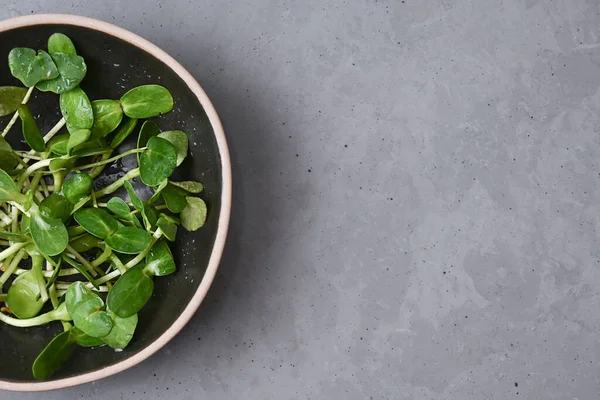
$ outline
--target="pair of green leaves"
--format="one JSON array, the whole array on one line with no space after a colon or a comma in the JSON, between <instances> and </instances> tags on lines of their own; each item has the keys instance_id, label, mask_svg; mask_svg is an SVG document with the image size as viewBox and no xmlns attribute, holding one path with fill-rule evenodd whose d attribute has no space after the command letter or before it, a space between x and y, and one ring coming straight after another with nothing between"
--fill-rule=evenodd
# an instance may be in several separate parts
<instances>
[{"instance_id":1,"label":"pair of green leaves","mask_svg":"<svg viewBox=\"0 0 600 400\"><path fill-rule=\"evenodd\" d=\"M207 208L205 203L201 198L190 196L191 193L198 193L202 191L204 187L200 183L191 181L179 182L170 182L160 190L156 190L162 197L169 211L176 213L180 213L181 223L184 228L189 231L195 231L204 225L207 217Z\"/></svg>"}]
</instances>

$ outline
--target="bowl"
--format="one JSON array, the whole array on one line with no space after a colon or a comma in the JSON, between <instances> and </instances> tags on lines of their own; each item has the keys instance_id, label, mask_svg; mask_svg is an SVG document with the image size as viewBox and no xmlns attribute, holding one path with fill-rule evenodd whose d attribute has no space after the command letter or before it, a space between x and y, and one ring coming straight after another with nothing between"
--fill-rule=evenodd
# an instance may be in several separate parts
<instances>
[{"instance_id":1,"label":"bowl","mask_svg":"<svg viewBox=\"0 0 600 400\"><path fill-rule=\"evenodd\" d=\"M27 47L45 49L48 37L55 32L64 33L72 39L80 55L84 56L89 70L81 86L91 99L118 98L129 89L139 85L157 83L167 87L173 95L175 106L173 111L156 119L162 129L182 129L190 136L190 153L185 161L178 169L177 179L201 181L206 186L201 196L208 205L209 211L206 225L196 232L188 233L181 229L172 250L179 269L174 275L155 279L155 290L152 298L139 314L139 324L133 340L127 348L119 352L107 347L91 349L78 348L63 368L47 381L35 381L31 371L32 363L40 352L62 328L58 322L41 327L25 329L11 327L0 323L0 389L16 391L43 391L63 388L98 380L118 373L139 363L156 352L177 334L191 318L204 298L215 276L225 243L231 207L231 176L229 155L225 135L217 114L207 95L191 75L172 57L146 40L126 30L98 20L72 15L33 15L0 21L0 58L5 59L13 47ZM36 92L29 104L43 132L59 120L58 96ZM11 75L6 61L0 61L0 85L21 85ZM7 138L13 145L20 145L19 128L13 128ZM10 117L0 118L0 127L4 127Z\"/></svg>"}]
</instances>

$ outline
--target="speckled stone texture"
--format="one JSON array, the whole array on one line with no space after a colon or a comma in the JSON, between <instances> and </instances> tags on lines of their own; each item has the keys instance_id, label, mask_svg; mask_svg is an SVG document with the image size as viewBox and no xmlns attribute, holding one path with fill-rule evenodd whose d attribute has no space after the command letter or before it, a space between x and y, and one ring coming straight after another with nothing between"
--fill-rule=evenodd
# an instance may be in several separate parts
<instances>
[{"instance_id":1,"label":"speckled stone texture","mask_svg":"<svg viewBox=\"0 0 600 400\"><path fill-rule=\"evenodd\" d=\"M146 37L178 58L204 86L224 121L233 157L235 190L230 239L220 273L205 303L188 327L160 353L136 368L101 382L49 394L46 399L402 399L470 400L497 399L587 400L600 398L600 137L600 3L595 0L492 0L300 1L75 1L3 0L0 18L43 12L77 13L107 20ZM38 395L2 393L1 400L39 399Z\"/></svg>"}]
</instances>

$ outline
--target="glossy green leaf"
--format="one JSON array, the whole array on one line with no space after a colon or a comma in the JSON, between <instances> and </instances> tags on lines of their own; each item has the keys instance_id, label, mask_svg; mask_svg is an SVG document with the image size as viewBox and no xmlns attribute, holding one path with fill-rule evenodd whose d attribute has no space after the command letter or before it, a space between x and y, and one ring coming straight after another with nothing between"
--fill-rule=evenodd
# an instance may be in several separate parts
<instances>
[{"instance_id":1,"label":"glossy green leaf","mask_svg":"<svg viewBox=\"0 0 600 400\"><path fill-rule=\"evenodd\" d=\"M115 251L127 254L138 254L145 250L151 244L151 235L145 230L133 227L120 227L116 232L105 239L106 244Z\"/></svg>"},{"instance_id":2,"label":"glossy green leaf","mask_svg":"<svg viewBox=\"0 0 600 400\"><path fill-rule=\"evenodd\" d=\"M147 144L147 149L140 155L140 176L143 182L149 186L156 186L171 175L176 167L177 157L176 149L171 143L164 139L157 137L152 137Z\"/></svg>"},{"instance_id":3,"label":"glossy green leaf","mask_svg":"<svg viewBox=\"0 0 600 400\"><path fill-rule=\"evenodd\" d=\"M61 134L54 137L49 141L47 146L49 151L58 156L63 156L67 154L67 146L70 136L69 134Z\"/></svg>"},{"instance_id":4,"label":"glossy green leaf","mask_svg":"<svg viewBox=\"0 0 600 400\"><path fill-rule=\"evenodd\" d=\"M138 265L128 271L118 279L109 293L107 299L107 306L113 313L122 318L127 318L135 314L142 309L151 296L154 289L154 284L152 278L145 274L142 265Z\"/></svg>"},{"instance_id":5,"label":"glossy green leaf","mask_svg":"<svg viewBox=\"0 0 600 400\"><path fill-rule=\"evenodd\" d=\"M66 361L72 353L74 345L73 340L69 331L66 331L57 335L53 339L40 354L33 363L32 371L35 378L40 380L44 380L50 378Z\"/></svg>"},{"instance_id":6,"label":"glossy green leaf","mask_svg":"<svg viewBox=\"0 0 600 400\"><path fill-rule=\"evenodd\" d=\"M131 202L138 211L142 211L143 209L144 204L143 203L135 191L133 187L129 181L125 181L127 182L124 182L124 186L130 198Z\"/></svg>"},{"instance_id":7,"label":"glossy green leaf","mask_svg":"<svg viewBox=\"0 0 600 400\"><path fill-rule=\"evenodd\" d=\"M93 110L88 97L82 89L78 87L63 93L60 96L60 107L62 114L66 121L69 132L73 132L80 129L91 129L94 122Z\"/></svg>"},{"instance_id":8,"label":"glossy green leaf","mask_svg":"<svg viewBox=\"0 0 600 400\"><path fill-rule=\"evenodd\" d=\"M144 204L144 206L142 212L141 212L146 229L151 230L155 226L158 219L158 213L155 208L147 204Z\"/></svg>"},{"instance_id":9,"label":"glossy green leaf","mask_svg":"<svg viewBox=\"0 0 600 400\"><path fill-rule=\"evenodd\" d=\"M51 172L55 172L68 169L71 169L74 165L76 161L75 157L62 156L64 157L55 158L51 160L49 165L49 169Z\"/></svg>"},{"instance_id":10,"label":"glossy green leaf","mask_svg":"<svg viewBox=\"0 0 600 400\"><path fill-rule=\"evenodd\" d=\"M71 133L71 134L67 143L67 154L71 154L71 150L80 145L84 143L89 139L91 135L91 131L88 129L80 129Z\"/></svg>"},{"instance_id":11,"label":"glossy green leaf","mask_svg":"<svg viewBox=\"0 0 600 400\"><path fill-rule=\"evenodd\" d=\"M81 83L87 72L87 67L83 58L79 56L60 53L56 53L51 56L60 74L55 79L38 82L36 86L39 90L46 92L50 91L57 94L61 94L74 89Z\"/></svg>"},{"instance_id":12,"label":"glossy green leaf","mask_svg":"<svg viewBox=\"0 0 600 400\"><path fill-rule=\"evenodd\" d=\"M48 52L52 55L59 53L63 53L69 55L77 55L76 49L73 43L69 37L64 34L60 33L53 33L48 40Z\"/></svg>"},{"instance_id":13,"label":"glossy green leaf","mask_svg":"<svg viewBox=\"0 0 600 400\"><path fill-rule=\"evenodd\" d=\"M131 211L129 205L125 201L118 197L114 197L109 200L107 204L107 208L115 215L120 218L128 219Z\"/></svg>"},{"instance_id":14,"label":"glossy green leaf","mask_svg":"<svg viewBox=\"0 0 600 400\"><path fill-rule=\"evenodd\" d=\"M94 124L92 128L92 133L93 137L104 137L115 130L119 125L123 117L123 113L119 101L113 100L97 100L92 102L92 106L94 115Z\"/></svg>"},{"instance_id":15,"label":"glossy green leaf","mask_svg":"<svg viewBox=\"0 0 600 400\"><path fill-rule=\"evenodd\" d=\"M95 338L90 336L86 334L80 329L76 327L72 327L69 332L71 333L71 337L74 342L83 347L97 347L101 346L105 343L102 338ZM113 328L114 330L114 325Z\"/></svg>"},{"instance_id":16,"label":"glossy green leaf","mask_svg":"<svg viewBox=\"0 0 600 400\"><path fill-rule=\"evenodd\" d=\"M104 309L104 302L99 296L84 286L83 282L77 281L70 285L65 296L65 301L67 309L76 327L91 337L100 338L105 336L109 333L113 326L113 320Z\"/></svg>"},{"instance_id":17,"label":"glossy green leaf","mask_svg":"<svg viewBox=\"0 0 600 400\"><path fill-rule=\"evenodd\" d=\"M135 118L131 118L124 116L122 121L120 125L114 135L110 143L110 147L114 149L121 145L129 136L134 130L139 120Z\"/></svg>"},{"instance_id":18,"label":"glossy green leaf","mask_svg":"<svg viewBox=\"0 0 600 400\"><path fill-rule=\"evenodd\" d=\"M32 213L29 222L29 226L32 238L40 251L49 256L53 256L62 253L68 245L68 241L69 239L67 230L62 221L58 219L49 218L37 213Z\"/></svg>"},{"instance_id":19,"label":"glossy green leaf","mask_svg":"<svg viewBox=\"0 0 600 400\"><path fill-rule=\"evenodd\" d=\"M94 287L96 289L98 289L98 285L95 281L94 278L87 268L70 257L65 253L64 252L61 256L63 261L79 271L80 274L84 276L86 280L90 282Z\"/></svg>"},{"instance_id":20,"label":"glossy green leaf","mask_svg":"<svg viewBox=\"0 0 600 400\"><path fill-rule=\"evenodd\" d=\"M18 276L17 276L9 288L7 299L7 305L10 309L12 313L21 319L33 318L40 312L44 304L42 300L38 298L40 292L40 288L37 277L32 270L30 270Z\"/></svg>"},{"instance_id":21,"label":"glossy green leaf","mask_svg":"<svg viewBox=\"0 0 600 400\"><path fill-rule=\"evenodd\" d=\"M137 148L142 148L146 146L149 140L153 137L158 136L161 132L157 124L152 121L145 121L142 125L139 132L137 142ZM141 154L138 153L137 155L138 165L139 163Z\"/></svg>"},{"instance_id":22,"label":"glossy green leaf","mask_svg":"<svg viewBox=\"0 0 600 400\"><path fill-rule=\"evenodd\" d=\"M171 131L166 131L159 134L158 137L168 140L171 144L175 147L177 155L177 161L176 165L179 166L183 162L187 155L188 151L188 137L183 131L177 130Z\"/></svg>"},{"instance_id":23,"label":"glossy green leaf","mask_svg":"<svg viewBox=\"0 0 600 400\"><path fill-rule=\"evenodd\" d=\"M0 239L15 242L19 242L23 243L28 241L29 238L25 234L17 233L10 232L0 231Z\"/></svg>"},{"instance_id":24,"label":"glossy green leaf","mask_svg":"<svg viewBox=\"0 0 600 400\"><path fill-rule=\"evenodd\" d=\"M137 313L126 318L121 318L109 310L108 312L114 323L112 330L108 335L102 338L103 342L112 348L119 349L124 349L130 342L132 338L138 322L138 318Z\"/></svg>"},{"instance_id":25,"label":"glossy green leaf","mask_svg":"<svg viewBox=\"0 0 600 400\"><path fill-rule=\"evenodd\" d=\"M85 173L78 173L72 175L64 182L62 187L62 191L64 195L71 204L76 204L86 197L90 194L93 188L93 178L89 175Z\"/></svg>"},{"instance_id":26,"label":"glossy green leaf","mask_svg":"<svg viewBox=\"0 0 600 400\"><path fill-rule=\"evenodd\" d=\"M176 271L176 265L168 245L165 241L161 240L154 245L146 257L146 265L144 269L148 274L156 276L164 276L172 274Z\"/></svg>"},{"instance_id":27,"label":"glossy green leaf","mask_svg":"<svg viewBox=\"0 0 600 400\"><path fill-rule=\"evenodd\" d=\"M158 202L161 197L161 193L163 189L167 186L168 183L168 179L164 179L155 189L155 191L151 198L150 198L145 202L148 204L153 204L157 202Z\"/></svg>"},{"instance_id":28,"label":"glossy green leaf","mask_svg":"<svg viewBox=\"0 0 600 400\"><path fill-rule=\"evenodd\" d=\"M77 211L74 215L75 220L88 232L95 236L106 240L109 236L114 234L119 229L116 219L103 209L89 207L91 208L83 208Z\"/></svg>"},{"instance_id":29,"label":"glossy green leaf","mask_svg":"<svg viewBox=\"0 0 600 400\"><path fill-rule=\"evenodd\" d=\"M197 194L202 192L204 188L203 184L199 182L193 181L185 181L179 182L169 181L170 184L174 186L178 187L190 193Z\"/></svg>"},{"instance_id":30,"label":"glossy green leaf","mask_svg":"<svg viewBox=\"0 0 600 400\"><path fill-rule=\"evenodd\" d=\"M174 223L170 221L163 216L161 215L157 221L157 225L161 230L166 238L171 241L175 241L177 232L177 225Z\"/></svg>"},{"instance_id":31,"label":"glossy green leaf","mask_svg":"<svg viewBox=\"0 0 600 400\"><path fill-rule=\"evenodd\" d=\"M15 199L19 194L17 187L13 179L5 171L0 169L0 201L11 201Z\"/></svg>"},{"instance_id":32,"label":"glossy green leaf","mask_svg":"<svg viewBox=\"0 0 600 400\"><path fill-rule=\"evenodd\" d=\"M22 131L24 138L27 143L32 149L36 151L41 152L45 151L45 143L43 137L31 112L27 105L22 104L18 108L18 114L21 119L22 123Z\"/></svg>"},{"instance_id":33,"label":"glossy green leaf","mask_svg":"<svg viewBox=\"0 0 600 400\"><path fill-rule=\"evenodd\" d=\"M70 242L70 246L79 253L83 253L92 249L100 247L101 239L94 236L86 233L86 234L82 235L76 239Z\"/></svg>"},{"instance_id":34,"label":"glossy green leaf","mask_svg":"<svg viewBox=\"0 0 600 400\"><path fill-rule=\"evenodd\" d=\"M8 57L9 67L12 75L21 81L27 87L31 87L43 80L55 79L59 74L57 67L49 54L44 51L37 51L27 48L13 48L10 52Z\"/></svg>"},{"instance_id":35,"label":"glossy green leaf","mask_svg":"<svg viewBox=\"0 0 600 400\"><path fill-rule=\"evenodd\" d=\"M60 220L64 223L69 219L73 206L64 196L55 192L51 194L47 197L40 203L39 208L41 214L46 217Z\"/></svg>"},{"instance_id":36,"label":"glossy green leaf","mask_svg":"<svg viewBox=\"0 0 600 400\"><path fill-rule=\"evenodd\" d=\"M122 96L121 101L124 113L131 118L151 118L171 111L173 107L173 99L169 91L165 88L159 85L146 85L132 89Z\"/></svg>"},{"instance_id":37,"label":"glossy green leaf","mask_svg":"<svg viewBox=\"0 0 600 400\"><path fill-rule=\"evenodd\" d=\"M187 206L186 196L186 192L182 192L182 190L178 190L178 188L173 186L169 184L162 192L161 194L165 203L170 211L174 213L179 213L183 211Z\"/></svg>"},{"instance_id":38,"label":"glossy green leaf","mask_svg":"<svg viewBox=\"0 0 600 400\"><path fill-rule=\"evenodd\" d=\"M0 87L0 117L12 114L17 111L18 108L21 104L27 92L26 88L10 86L6 86L4 87Z\"/></svg>"},{"instance_id":39,"label":"glossy green leaf","mask_svg":"<svg viewBox=\"0 0 600 400\"><path fill-rule=\"evenodd\" d=\"M17 155L13 150L9 143L0 135L0 169L7 171L9 171L16 167L19 163L20 158Z\"/></svg>"},{"instance_id":40,"label":"glossy green leaf","mask_svg":"<svg viewBox=\"0 0 600 400\"><path fill-rule=\"evenodd\" d=\"M207 214L207 208L205 203L202 199L195 197L186 197L187 204L186 208L182 211L180 216L182 225L186 230L190 231L194 231L198 229L203 226L206 220Z\"/></svg>"}]
</instances>

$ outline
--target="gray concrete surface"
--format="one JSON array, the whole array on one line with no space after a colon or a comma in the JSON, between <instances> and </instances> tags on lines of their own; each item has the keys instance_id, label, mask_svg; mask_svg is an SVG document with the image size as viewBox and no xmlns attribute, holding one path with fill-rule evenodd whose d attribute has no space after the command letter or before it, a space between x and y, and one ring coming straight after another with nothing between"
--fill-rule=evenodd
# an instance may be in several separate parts
<instances>
[{"instance_id":1,"label":"gray concrete surface","mask_svg":"<svg viewBox=\"0 0 600 400\"><path fill-rule=\"evenodd\" d=\"M225 123L234 162L235 198L230 243L216 283L191 325L159 354L135 369L101 382L49 394L46 399L449 399L466 400L501 399L583 400L600 398L600 160L600 4L595 0L543 0L249 1L125 1L3 0L0 19L28 13L55 12L83 14L116 23L146 37L174 55L196 76L213 100ZM38 395L0 393L7 400L39 399Z\"/></svg>"}]
</instances>

